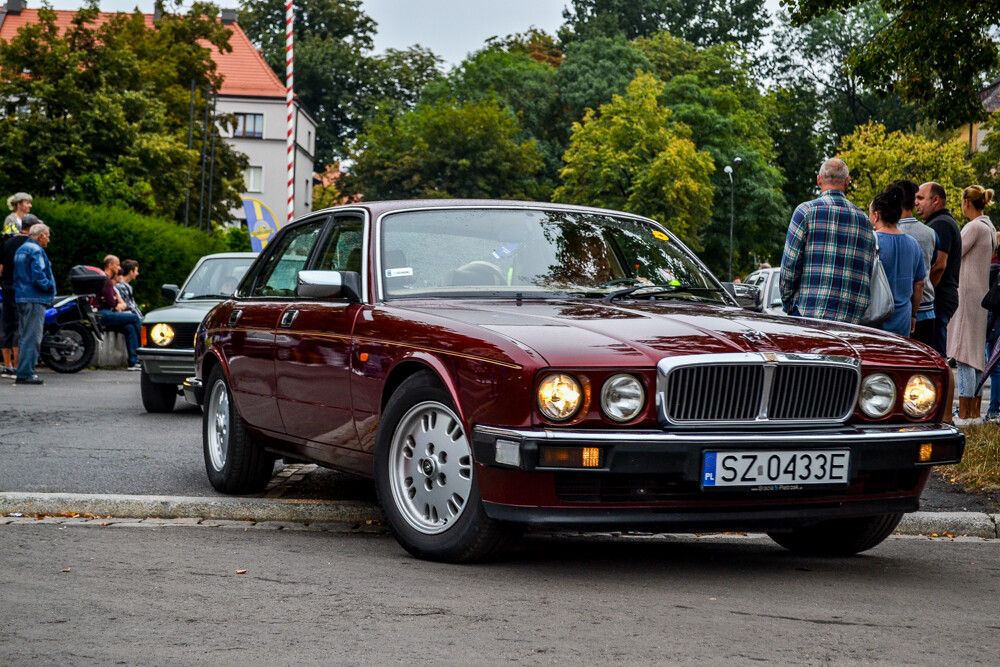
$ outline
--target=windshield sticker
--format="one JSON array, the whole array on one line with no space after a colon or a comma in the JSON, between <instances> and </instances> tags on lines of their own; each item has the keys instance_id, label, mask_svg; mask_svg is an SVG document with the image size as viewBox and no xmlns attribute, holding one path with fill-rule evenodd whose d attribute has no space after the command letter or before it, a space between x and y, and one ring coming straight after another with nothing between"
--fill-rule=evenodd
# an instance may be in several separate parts
<instances>
[{"instance_id":1,"label":"windshield sticker","mask_svg":"<svg viewBox=\"0 0 1000 667\"><path fill-rule=\"evenodd\" d=\"M387 269L385 271L385 278L404 277L408 277L413 276L413 269L410 267L401 267L403 268Z\"/></svg>"},{"instance_id":2,"label":"windshield sticker","mask_svg":"<svg viewBox=\"0 0 1000 667\"><path fill-rule=\"evenodd\" d=\"M658 230L653 230L652 233L655 238L662 241L670 241L669 236L664 233Z\"/></svg>"},{"instance_id":3,"label":"windshield sticker","mask_svg":"<svg viewBox=\"0 0 1000 667\"><path fill-rule=\"evenodd\" d=\"M502 245L493 251L492 254L495 259L501 259L512 256L516 250L519 244L514 242Z\"/></svg>"}]
</instances>

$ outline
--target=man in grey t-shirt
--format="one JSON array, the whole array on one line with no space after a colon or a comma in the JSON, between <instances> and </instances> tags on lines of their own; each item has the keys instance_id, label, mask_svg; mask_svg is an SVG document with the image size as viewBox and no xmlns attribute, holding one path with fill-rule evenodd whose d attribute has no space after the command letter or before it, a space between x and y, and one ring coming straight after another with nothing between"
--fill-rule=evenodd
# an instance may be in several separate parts
<instances>
[{"instance_id":1,"label":"man in grey t-shirt","mask_svg":"<svg viewBox=\"0 0 1000 667\"><path fill-rule=\"evenodd\" d=\"M918 310L916 326L910 337L933 347L935 318L934 310L935 290L930 278L931 269L934 265L937 251L938 239L936 232L913 216L916 194L919 188L915 183L909 180L896 180L889 187L897 186L904 191L902 218L899 223L899 229L916 240L923 252L926 274L922 299Z\"/></svg>"}]
</instances>

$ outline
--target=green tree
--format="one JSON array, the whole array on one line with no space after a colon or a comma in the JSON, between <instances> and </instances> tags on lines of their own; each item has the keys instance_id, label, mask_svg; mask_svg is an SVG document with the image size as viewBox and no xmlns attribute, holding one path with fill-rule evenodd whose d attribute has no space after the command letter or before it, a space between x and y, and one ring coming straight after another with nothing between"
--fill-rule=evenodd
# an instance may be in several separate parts
<instances>
[{"instance_id":1,"label":"green tree","mask_svg":"<svg viewBox=\"0 0 1000 667\"><path fill-rule=\"evenodd\" d=\"M589 108L581 123L574 123L570 147L565 157L566 165L562 173L564 184L554 194L555 201L603 207L639 213L662 222L694 249L698 249L705 219L709 217L713 192L709 178L713 168L711 158L696 148L689 128L673 118L673 112L660 104L657 99L664 85L651 75L640 75L629 85L624 96L615 95L610 103L601 106L598 113Z\"/></svg>"},{"instance_id":2,"label":"green tree","mask_svg":"<svg viewBox=\"0 0 1000 667\"><path fill-rule=\"evenodd\" d=\"M782 189L789 211L800 203L815 198L818 194L816 174L827 153L830 143L816 131L823 112L823 103L815 87L808 82L787 82L768 93L774 112L770 118L769 133L773 140L775 149L774 164L782 169L786 180Z\"/></svg>"},{"instance_id":3,"label":"green tree","mask_svg":"<svg viewBox=\"0 0 1000 667\"><path fill-rule=\"evenodd\" d=\"M995 196L1000 196L1000 112L991 115L987 122L980 127L980 132L985 133L982 150L972 154L972 162L976 177L976 182L986 188L994 189ZM993 203L986 209L986 213L991 217L995 225L1000 224L1000 205Z\"/></svg>"},{"instance_id":4,"label":"green tree","mask_svg":"<svg viewBox=\"0 0 1000 667\"><path fill-rule=\"evenodd\" d=\"M883 124L891 131L912 129L925 115L920 105L904 103L898 94L875 90L846 65L855 50L880 38L880 32L890 19L876 0L870 0L843 12L831 12L821 15L802 25L794 25L787 12L778 12L775 43L776 49L772 62L772 77L781 82L781 87L803 90L810 84L815 88L815 95L824 101L822 115L815 118L817 130L828 149L832 149L843 135L851 134L856 126L872 121Z\"/></svg>"},{"instance_id":5,"label":"green tree","mask_svg":"<svg viewBox=\"0 0 1000 667\"><path fill-rule=\"evenodd\" d=\"M996 27L1000 22L1000 2L929 2L925 0L880 0L879 4L889 18L880 27L875 38L855 46L847 62L850 71L874 91L883 93L896 92L905 100L926 107L928 117L937 121L940 126L953 128L970 121L982 120L987 116L976 94L1000 66ZM797 27L833 12L842 12L867 3L862 0L782 0Z\"/></svg>"},{"instance_id":6,"label":"green tree","mask_svg":"<svg viewBox=\"0 0 1000 667\"><path fill-rule=\"evenodd\" d=\"M975 176L972 164L967 158L967 144L961 139L938 142L916 134L908 134L901 131L889 132L881 124L870 123L857 127L854 133L842 138L836 155L851 167L852 183L846 196L865 211L873 198L895 179L906 178L918 183L936 181L945 188L948 201L954 213L958 213L957 204L961 199L961 190L972 183Z\"/></svg>"},{"instance_id":7,"label":"green tree","mask_svg":"<svg viewBox=\"0 0 1000 667\"><path fill-rule=\"evenodd\" d=\"M440 59L428 50L416 46L403 50L391 50L381 57L371 56L376 24L363 10L361 0L304 0L295 4L295 89L303 104L318 121L316 141L316 163L329 164L346 156L348 143L380 112L396 113L410 108L425 83L439 76ZM240 25L279 77L284 81L286 64L285 2L281 0L250 0L242 4L239 14Z\"/></svg>"},{"instance_id":8,"label":"green tree","mask_svg":"<svg viewBox=\"0 0 1000 667\"><path fill-rule=\"evenodd\" d=\"M445 102L421 106L394 119L384 115L371 125L356 141L352 154L354 165L344 188L346 195L361 194L367 200L401 198L445 198L450 197L515 199L534 198L537 186L534 177L543 165L534 140L517 142L521 130L513 114L496 99L492 98L458 106Z\"/></svg>"},{"instance_id":9,"label":"green tree","mask_svg":"<svg viewBox=\"0 0 1000 667\"><path fill-rule=\"evenodd\" d=\"M511 52L495 44L471 55L447 76L426 86L421 99L426 105L452 101L459 104L495 99L501 102L518 120L521 130L517 141L535 140L545 165L538 176L541 188L550 192L558 181L558 173L562 165L561 158L568 144L569 126L565 121L558 100L555 81L556 69L553 65L533 59L526 50L516 49Z\"/></svg>"},{"instance_id":10,"label":"green tree","mask_svg":"<svg viewBox=\"0 0 1000 667\"><path fill-rule=\"evenodd\" d=\"M560 35L566 42L598 36L611 36L619 34L630 40L640 37L647 37L664 30L699 46L705 46L732 42L752 51L760 46L763 33L770 23L763 0L573 0L562 15L566 21Z\"/></svg>"},{"instance_id":11,"label":"green tree","mask_svg":"<svg viewBox=\"0 0 1000 667\"><path fill-rule=\"evenodd\" d=\"M712 158L714 168L711 175L714 197L710 220L706 220L702 234L702 259L718 274L728 268L730 220L735 217L733 259L735 269L744 272L754 267L754 262L769 259L775 262L779 256L790 211L781 191L784 180L781 171L773 164L775 157L774 142L767 132L773 123L774 106L761 93L746 54L732 45L717 45L699 49L666 33L633 42L656 66L656 72L666 83L660 96L660 103L673 111L675 119L690 128L695 145ZM742 164L734 173L735 191L723 169L740 156Z\"/></svg>"},{"instance_id":12,"label":"green tree","mask_svg":"<svg viewBox=\"0 0 1000 667\"><path fill-rule=\"evenodd\" d=\"M642 52L634 48L621 36L612 37L598 36L587 40L572 42L566 48L565 59L556 72L556 82L560 100L566 109L571 120L580 120L587 108L594 109L603 104L609 103L614 95L623 93L636 74L636 70L651 71L653 66Z\"/></svg>"},{"instance_id":13,"label":"green tree","mask_svg":"<svg viewBox=\"0 0 1000 667\"><path fill-rule=\"evenodd\" d=\"M199 39L217 49L228 49L229 30L216 20L215 7L198 3L186 14L164 16L154 29L147 28L141 14L119 14L101 23L95 6L78 11L66 31L56 26L54 12L42 7L38 22L21 28L13 39L0 45L0 99L5 100L0 117L0 147L5 159L5 168L0 175L0 188L26 189L38 194L66 194L98 204L121 202L139 211L177 218L184 206L186 171L192 166L196 178L201 175L196 152L186 150L189 88L192 79L201 91L207 83L219 84L209 49L197 44ZM238 202L245 160L217 136L212 203L215 220L223 219Z\"/></svg>"}]
</instances>

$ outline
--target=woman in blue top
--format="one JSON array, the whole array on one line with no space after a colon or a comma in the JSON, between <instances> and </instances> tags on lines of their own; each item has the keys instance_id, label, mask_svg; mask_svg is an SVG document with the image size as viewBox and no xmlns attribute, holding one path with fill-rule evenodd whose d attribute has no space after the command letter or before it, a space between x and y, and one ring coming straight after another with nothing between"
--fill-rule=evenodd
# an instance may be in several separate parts
<instances>
[{"instance_id":1,"label":"woman in blue top","mask_svg":"<svg viewBox=\"0 0 1000 667\"><path fill-rule=\"evenodd\" d=\"M877 235L881 260L894 298L894 314L878 328L904 336L910 336L916 325L916 317L921 300L926 272L922 251L916 240L897 228L902 215L902 205L905 193L897 186L891 186L874 198L870 205L869 216Z\"/></svg>"}]
</instances>

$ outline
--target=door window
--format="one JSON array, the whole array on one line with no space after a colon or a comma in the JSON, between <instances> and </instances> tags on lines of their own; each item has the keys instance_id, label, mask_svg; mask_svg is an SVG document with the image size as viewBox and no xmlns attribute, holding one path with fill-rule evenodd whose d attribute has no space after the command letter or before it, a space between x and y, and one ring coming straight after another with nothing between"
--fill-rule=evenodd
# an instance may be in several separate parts
<instances>
[{"instance_id":1,"label":"door window","mask_svg":"<svg viewBox=\"0 0 1000 667\"><path fill-rule=\"evenodd\" d=\"M363 223L360 218L342 218L336 220L333 228L325 243L324 247L319 255L319 260L314 268L318 270L339 271L350 271L361 273L362 269Z\"/></svg>"},{"instance_id":2,"label":"door window","mask_svg":"<svg viewBox=\"0 0 1000 667\"><path fill-rule=\"evenodd\" d=\"M251 296L262 297L290 297L295 295L298 273L306 267L306 263L323 227L325 218L307 223L290 230L284 234L273 249L267 248L270 252L263 262L252 289Z\"/></svg>"}]
</instances>

